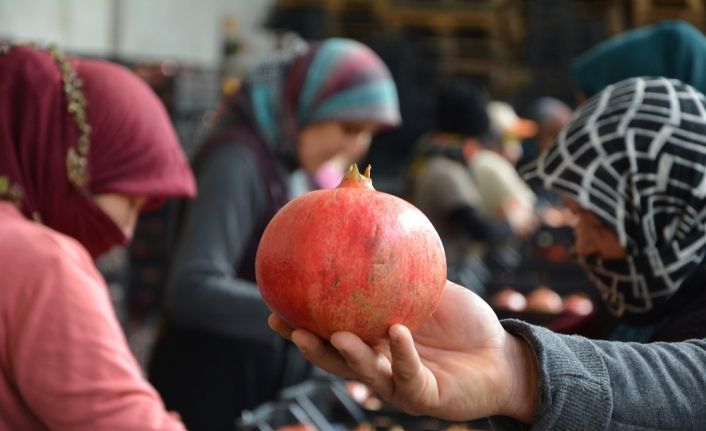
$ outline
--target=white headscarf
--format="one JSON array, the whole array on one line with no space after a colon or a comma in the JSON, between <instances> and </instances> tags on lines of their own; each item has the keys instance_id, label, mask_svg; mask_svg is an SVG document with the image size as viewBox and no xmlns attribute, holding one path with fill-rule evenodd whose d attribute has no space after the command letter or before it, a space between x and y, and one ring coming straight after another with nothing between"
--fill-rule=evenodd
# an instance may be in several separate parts
<instances>
[{"instance_id":1,"label":"white headscarf","mask_svg":"<svg viewBox=\"0 0 706 431\"><path fill-rule=\"evenodd\" d=\"M574 199L582 206L595 214L614 231L630 256L622 260L606 261L596 258L583 258L582 262L610 310L617 316L657 314L702 263L706 254L706 99L704 95L680 81L663 78L632 78L609 86L579 108L554 145L524 170L527 181L541 181L544 186Z\"/></svg>"}]
</instances>

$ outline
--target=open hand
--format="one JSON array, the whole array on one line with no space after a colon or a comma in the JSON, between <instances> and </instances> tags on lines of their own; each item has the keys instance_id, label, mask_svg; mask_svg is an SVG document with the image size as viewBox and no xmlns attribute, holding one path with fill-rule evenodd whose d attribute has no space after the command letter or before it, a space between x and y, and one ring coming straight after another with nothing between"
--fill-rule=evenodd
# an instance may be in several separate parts
<instances>
[{"instance_id":1,"label":"open hand","mask_svg":"<svg viewBox=\"0 0 706 431\"><path fill-rule=\"evenodd\" d=\"M505 331L490 307L476 295L462 287L448 281L439 305L430 319L412 334L405 326L397 324L389 328L389 337L370 347L352 332L336 332L328 343L307 331L290 327L275 314L269 318L270 326L284 337L293 341L308 360L323 369L338 376L360 380L368 385L384 399L411 414L430 415L449 420L468 420L494 415L506 415L530 423L539 401L536 363L528 345Z\"/></svg>"}]
</instances>

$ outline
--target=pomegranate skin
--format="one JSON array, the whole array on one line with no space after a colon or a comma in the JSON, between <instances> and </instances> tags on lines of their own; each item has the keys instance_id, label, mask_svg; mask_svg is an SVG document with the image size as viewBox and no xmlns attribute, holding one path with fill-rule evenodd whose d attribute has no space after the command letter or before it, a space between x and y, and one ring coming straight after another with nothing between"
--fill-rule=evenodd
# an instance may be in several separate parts
<instances>
[{"instance_id":1,"label":"pomegranate skin","mask_svg":"<svg viewBox=\"0 0 706 431\"><path fill-rule=\"evenodd\" d=\"M401 323L413 330L430 317L437 305L446 281L447 270L442 243L431 223L418 209L402 199L344 180L337 189L310 192L290 202L277 213L267 227L261 239L256 258L256 280L263 298L269 307L293 327L306 329L327 340L336 331L351 331L370 344L387 336L388 328L395 323Z\"/></svg>"}]
</instances>

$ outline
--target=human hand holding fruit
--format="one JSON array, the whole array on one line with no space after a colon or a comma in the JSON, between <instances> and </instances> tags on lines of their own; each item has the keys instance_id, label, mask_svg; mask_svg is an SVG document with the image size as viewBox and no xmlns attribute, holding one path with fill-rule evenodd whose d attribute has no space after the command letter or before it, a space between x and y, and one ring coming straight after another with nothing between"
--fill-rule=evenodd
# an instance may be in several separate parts
<instances>
[{"instance_id":1,"label":"human hand holding fruit","mask_svg":"<svg viewBox=\"0 0 706 431\"><path fill-rule=\"evenodd\" d=\"M340 186L333 190L312 192L289 203L271 221L262 237L256 260L257 282L264 299L274 312L269 321L271 327L298 346L306 358L328 372L364 382L386 400L411 413L431 415L450 420L465 420L499 414L530 422L538 402L537 366L529 345L506 332L489 306L469 290L447 281L443 247L431 223L413 206L395 197L374 191L370 182L369 169L363 177L354 166Z\"/></svg>"},{"instance_id":2,"label":"human hand holding fruit","mask_svg":"<svg viewBox=\"0 0 706 431\"><path fill-rule=\"evenodd\" d=\"M305 330L292 328L274 313L269 319L270 326L284 337L293 341L307 359L322 369L345 378L357 379L367 384L385 400L412 414L430 415L449 420L463 421L494 415L505 415L530 423L539 402L537 364L528 344L506 332L500 324L492 310L481 298L463 287L448 282L433 316L412 333L403 325L392 325L387 337L370 346L352 332L336 332L328 340L324 340Z\"/></svg>"}]
</instances>

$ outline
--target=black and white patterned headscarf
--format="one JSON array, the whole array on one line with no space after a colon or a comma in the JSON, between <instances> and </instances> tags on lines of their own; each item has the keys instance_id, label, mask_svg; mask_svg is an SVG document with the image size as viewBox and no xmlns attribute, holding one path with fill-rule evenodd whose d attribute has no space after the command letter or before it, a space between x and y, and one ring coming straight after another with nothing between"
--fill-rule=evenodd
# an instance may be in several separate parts
<instances>
[{"instance_id":1,"label":"black and white patterned headscarf","mask_svg":"<svg viewBox=\"0 0 706 431\"><path fill-rule=\"evenodd\" d=\"M547 188L571 197L586 209L594 213L617 234L630 257L617 261L603 261L597 258L584 258L582 262L610 310L617 316L634 317L659 314L664 305L703 262L706 248L706 99L704 95L680 81L663 78L631 78L610 86L589 100L578 109L555 143L524 171L527 181L540 181Z\"/></svg>"}]
</instances>

